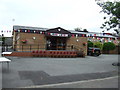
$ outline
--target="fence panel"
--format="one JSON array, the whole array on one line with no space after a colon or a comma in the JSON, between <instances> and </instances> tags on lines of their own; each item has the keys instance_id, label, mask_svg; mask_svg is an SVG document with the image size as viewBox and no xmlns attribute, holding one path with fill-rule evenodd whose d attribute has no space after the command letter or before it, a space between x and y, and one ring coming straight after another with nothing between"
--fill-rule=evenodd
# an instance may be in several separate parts
<instances>
[{"instance_id":1,"label":"fence panel","mask_svg":"<svg viewBox=\"0 0 120 90\"><path fill-rule=\"evenodd\" d=\"M40 44L32 45L33 44L29 45L25 45L21 44L23 45L19 44L17 44L13 46L9 45L2 45L2 52L7 52L12 51L10 52L15 51L34 51L39 50L37 51L42 50L47 50L47 46L46 48L47 45ZM56 50L69 50L72 51L70 50L74 51L78 51L77 47L76 47L72 45L68 45L63 49L56 48ZM49 50L51 50L50 48Z\"/></svg>"}]
</instances>

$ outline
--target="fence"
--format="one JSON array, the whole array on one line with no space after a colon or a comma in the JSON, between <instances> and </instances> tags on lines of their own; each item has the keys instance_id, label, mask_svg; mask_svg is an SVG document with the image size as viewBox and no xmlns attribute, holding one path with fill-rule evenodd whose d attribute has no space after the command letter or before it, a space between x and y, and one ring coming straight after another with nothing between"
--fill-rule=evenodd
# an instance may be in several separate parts
<instances>
[{"instance_id":1,"label":"fence","mask_svg":"<svg viewBox=\"0 0 120 90\"><path fill-rule=\"evenodd\" d=\"M1 46L1 50L2 52L13 51L13 49L11 45L1 45L0 48Z\"/></svg>"},{"instance_id":2,"label":"fence","mask_svg":"<svg viewBox=\"0 0 120 90\"><path fill-rule=\"evenodd\" d=\"M13 46L9 45L2 45L2 52L12 51L10 52L15 51L30 51L39 50L37 51L42 50L65 50L78 51L78 47L76 46L71 45L67 45L63 48L62 46L56 46L56 49L48 49L48 46L43 44L33 45L22 45L18 44Z\"/></svg>"},{"instance_id":3,"label":"fence","mask_svg":"<svg viewBox=\"0 0 120 90\"><path fill-rule=\"evenodd\" d=\"M106 51L102 50L102 53L105 54L120 54L120 46L115 46L117 47L113 50Z\"/></svg>"}]
</instances>

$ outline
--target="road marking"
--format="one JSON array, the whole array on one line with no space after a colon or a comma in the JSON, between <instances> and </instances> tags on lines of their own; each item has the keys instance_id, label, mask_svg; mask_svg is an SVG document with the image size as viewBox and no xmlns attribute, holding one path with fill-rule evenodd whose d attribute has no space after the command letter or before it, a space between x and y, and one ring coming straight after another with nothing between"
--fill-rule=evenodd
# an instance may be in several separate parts
<instances>
[{"instance_id":1,"label":"road marking","mask_svg":"<svg viewBox=\"0 0 120 90\"><path fill-rule=\"evenodd\" d=\"M120 77L120 76L115 76L113 77L109 77L100 79L86 80L73 82L68 82L55 84L43 85L38 85L34 86L22 87L25 88L41 88L50 87L64 85L74 84L83 83L95 81L100 81L105 80L112 79ZM21 87L20 86L20 88L21 88Z\"/></svg>"}]
</instances>

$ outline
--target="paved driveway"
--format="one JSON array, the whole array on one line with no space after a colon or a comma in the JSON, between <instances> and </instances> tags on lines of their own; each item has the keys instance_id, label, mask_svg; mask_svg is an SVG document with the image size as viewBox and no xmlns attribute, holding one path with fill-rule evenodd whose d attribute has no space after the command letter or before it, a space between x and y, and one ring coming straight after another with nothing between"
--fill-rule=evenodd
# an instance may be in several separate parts
<instances>
[{"instance_id":1,"label":"paved driveway","mask_svg":"<svg viewBox=\"0 0 120 90\"><path fill-rule=\"evenodd\" d=\"M5 62L3 65L3 88L7 88L22 87L37 85L51 84L56 83L70 82L75 81L79 81L84 80L101 78L113 76L117 75L117 73L118 67L112 66L112 63L118 61L118 55L102 55L98 57L86 56L86 58L29 58L11 57L6 57L8 58L12 60L12 61L10 64L9 71L7 70Z\"/></svg>"}]
</instances>

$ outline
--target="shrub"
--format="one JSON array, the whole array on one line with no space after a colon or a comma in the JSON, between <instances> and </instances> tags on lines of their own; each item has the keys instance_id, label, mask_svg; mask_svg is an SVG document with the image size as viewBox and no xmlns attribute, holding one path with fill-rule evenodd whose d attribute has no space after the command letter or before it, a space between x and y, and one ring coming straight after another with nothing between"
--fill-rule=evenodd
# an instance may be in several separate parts
<instances>
[{"instance_id":1,"label":"shrub","mask_svg":"<svg viewBox=\"0 0 120 90\"><path fill-rule=\"evenodd\" d=\"M94 45L94 47L102 49L102 45L103 46L101 42L95 42Z\"/></svg>"},{"instance_id":2,"label":"shrub","mask_svg":"<svg viewBox=\"0 0 120 90\"><path fill-rule=\"evenodd\" d=\"M88 45L87 43L88 47L93 47L93 42L89 41L88 40Z\"/></svg>"},{"instance_id":3,"label":"shrub","mask_svg":"<svg viewBox=\"0 0 120 90\"><path fill-rule=\"evenodd\" d=\"M115 44L111 42L106 42L108 43L104 43L103 46L103 50L106 51L114 50L116 46L115 45Z\"/></svg>"}]
</instances>

